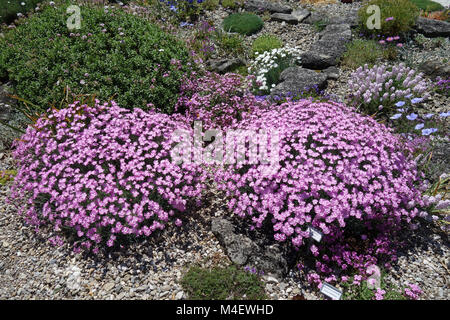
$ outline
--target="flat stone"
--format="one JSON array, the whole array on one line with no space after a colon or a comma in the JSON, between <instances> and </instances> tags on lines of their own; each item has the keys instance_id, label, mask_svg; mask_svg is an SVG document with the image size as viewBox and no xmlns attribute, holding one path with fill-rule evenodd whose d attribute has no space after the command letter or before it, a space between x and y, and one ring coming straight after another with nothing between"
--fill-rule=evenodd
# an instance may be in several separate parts
<instances>
[{"instance_id":1,"label":"flat stone","mask_svg":"<svg viewBox=\"0 0 450 320\"><path fill-rule=\"evenodd\" d=\"M115 286L115 283L113 282L109 282L107 283L103 286L103 289L108 292L112 290Z\"/></svg>"},{"instance_id":2,"label":"flat stone","mask_svg":"<svg viewBox=\"0 0 450 320\"><path fill-rule=\"evenodd\" d=\"M276 2L257 0L249 0L245 1L244 6L245 10L250 11L261 13L268 11L271 13L285 13L287 14L292 12L292 8L286 5Z\"/></svg>"},{"instance_id":3,"label":"flat stone","mask_svg":"<svg viewBox=\"0 0 450 320\"><path fill-rule=\"evenodd\" d=\"M234 59L230 59L210 60L208 61L209 69L216 72L221 73L225 73L230 71L240 66L246 65L244 60L237 58L232 58Z\"/></svg>"},{"instance_id":4,"label":"flat stone","mask_svg":"<svg viewBox=\"0 0 450 320\"><path fill-rule=\"evenodd\" d=\"M273 13L271 16L271 19L272 21L285 22L289 24L298 24L299 20L294 16L290 14L277 13Z\"/></svg>"},{"instance_id":5,"label":"flat stone","mask_svg":"<svg viewBox=\"0 0 450 320\"><path fill-rule=\"evenodd\" d=\"M440 77L443 79L449 79L450 77L450 64L449 62L445 63L435 60L430 60L423 63L419 66L419 70L423 72L425 74L433 78Z\"/></svg>"},{"instance_id":6,"label":"flat stone","mask_svg":"<svg viewBox=\"0 0 450 320\"><path fill-rule=\"evenodd\" d=\"M309 10L305 9L298 9L293 11L292 11L291 15L297 18L298 22L302 22L303 21L312 14L311 13Z\"/></svg>"},{"instance_id":7,"label":"flat stone","mask_svg":"<svg viewBox=\"0 0 450 320\"><path fill-rule=\"evenodd\" d=\"M415 30L420 33L428 37L450 37L450 23L445 21L430 19L422 17L418 17L417 22L416 20Z\"/></svg>"},{"instance_id":8,"label":"flat stone","mask_svg":"<svg viewBox=\"0 0 450 320\"><path fill-rule=\"evenodd\" d=\"M281 83L280 83L272 89L271 94L272 96L277 95L283 96L292 93L300 92L313 87L316 86L319 90L325 88L328 77L325 73L299 67L289 67L282 72L280 76Z\"/></svg>"}]
</instances>

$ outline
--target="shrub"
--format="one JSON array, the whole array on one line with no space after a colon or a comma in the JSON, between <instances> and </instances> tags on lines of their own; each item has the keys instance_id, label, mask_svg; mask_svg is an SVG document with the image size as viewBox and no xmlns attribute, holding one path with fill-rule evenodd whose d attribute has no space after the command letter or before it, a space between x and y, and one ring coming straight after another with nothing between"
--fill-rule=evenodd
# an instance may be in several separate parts
<instances>
[{"instance_id":1,"label":"shrub","mask_svg":"<svg viewBox=\"0 0 450 320\"><path fill-rule=\"evenodd\" d=\"M413 98L428 98L428 93L429 81L425 80L421 74L417 74L416 71L408 67L401 63L400 65L391 67L384 65L375 65L372 69L366 65L363 67L359 67L356 71L351 74L351 79L349 82L349 88L352 93L351 97L353 105L358 105L364 113L372 114L378 112L389 114L393 111L396 103L406 97Z\"/></svg>"},{"instance_id":2,"label":"shrub","mask_svg":"<svg viewBox=\"0 0 450 320\"><path fill-rule=\"evenodd\" d=\"M253 34L261 30L263 26L263 21L257 15L249 13L234 13L225 18L223 22L223 27L225 31L230 32L236 32L248 36Z\"/></svg>"},{"instance_id":3,"label":"shrub","mask_svg":"<svg viewBox=\"0 0 450 320\"><path fill-rule=\"evenodd\" d=\"M0 170L0 185L4 185L9 182L14 180L14 178L17 173L17 171L15 170Z\"/></svg>"},{"instance_id":4,"label":"shrub","mask_svg":"<svg viewBox=\"0 0 450 320\"><path fill-rule=\"evenodd\" d=\"M434 1L426 0L409 0L414 4L418 7L418 8L429 12L432 11L436 11L443 10L444 8L441 4Z\"/></svg>"},{"instance_id":5,"label":"shrub","mask_svg":"<svg viewBox=\"0 0 450 320\"><path fill-rule=\"evenodd\" d=\"M132 15L110 9L110 13L105 13L103 9L81 7L82 22L81 29L72 31L67 28L66 23L68 16L65 12L66 6L55 7L46 6L40 14L36 14L14 29L6 33L4 38L0 38L0 77L8 77L15 82L16 95L42 107L40 111L45 111L51 103L60 102L64 96L63 90L67 85L73 94L96 94L99 99L106 100L115 95L120 104L128 108L138 107L145 108L148 103L153 103L161 112L171 113L177 98L180 84L188 69L189 55L184 45L172 36L161 31L158 27Z\"/></svg>"},{"instance_id":6,"label":"shrub","mask_svg":"<svg viewBox=\"0 0 450 320\"><path fill-rule=\"evenodd\" d=\"M316 267L319 272L330 273L335 267L338 271L364 268L371 264L395 258L392 237L401 226L412 222L425 205L417 186L420 178L413 159L403 153L405 147L399 138L393 135L389 128L371 118L356 113L342 104L332 103L313 103L307 99L296 103L287 103L254 113L240 123L240 129L257 132L261 129L279 136L269 135L269 141L258 139L268 145L267 156L259 155L270 164L252 164L253 152L247 149L245 160L224 166L216 175L218 186L228 196L228 209L238 216L245 218L256 227L273 227L276 241L291 241L294 246L299 248L306 243L317 260ZM317 246L306 241L310 236L310 225L323 233L323 239ZM244 131L248 143L255 138ZM277 142L279 146L278 158L276 148Z\"/></svg>"},{"instance_id":7,"label":"shrub","mask_svg":"<svg viewBox=\"0 0 450 320\"><path fill-rule=\"evenodd\" d=\"M177 218L188 211L189 206L199 199L202 189L203 171L193 164L177 165L171 162L170 152L176 141L172 141L171 136L175 129L191 130L184 122L174 120L171 116L150 111L149 113L137 108L132 111L121 108L114 102L101 104L97 100L94 106L82 105L76 102L61 110L50 111L48 116L40 118L33 127L29 127L17 145L13 155L18 163L18 171L12 190L11 197L15 203L24 198L29 207L20 207L19 211L29 223L38 227L51 228L58 235L54 243L63 240L58 236L64 231L73 237L75 250L92 249L95 253L104 245L110 247L130 237L147 237L173 219L178 226L182 221Z\"/></svg>"},{"instance_id":8,"label":"shrub","mask_svg":"<svg viewBox=\"0 0 450 320\"><path fill-rule=\"evenodd\" d=\"M360 66L367 64L370 66L376 63L378 59L382 58L382 52L379 46L376 41L372 40L355 39L347 45L347 49L345 53L341 56L341 64L350 68L355 69Z\"/></svg>"},{"instance_id":9,"label":"shrub","mask_svg":"<svg viewBox=\"0 0 450 320\"><path fill-rule=\"evenodd\" d=\"M243 43L244 43L242 35L233 34L229 34L220 30L216 30L214 39L217 47L222 50L228 55L240 55L244 54L244 47Z\"/></svg>"},{"instance_id":10,"label":"shrub","mask_svg":"<svg viewBox=\"0 0 450 320\"><path fill-rule=\"evenodd\" d=\"M358 13L360 21L360 25L361 29L370 34L380 34L389 36L398 35L408 31L415 25L415 21L419 14L418 8L408 0L371 0L362 7L361 8ZM368 14L366 9L371 5L376 5L380 8L381 18L381 29L369 29L367 25L368 18L374 13Z\"/></svg>"},{"instance_id":11,"label":"shrub","mask_svg":"<svg viewBox=\"0 0 450 320\"><path fill-rule=\"evenodd\" d=\"M233 127L248 114L258 108L262 108L267 105L263 101L258 101L255 96L251 94L239 75L230 73L223 75L207 72L203 77L188 79L182 86L182 93L177 104L177 111L185 112L187 117L190 121L201 120L202 126L206 129Z\"/></svg>"},{"instance_id":12,"label":"shrub","mask_svg":"<svg viewBox=\"0 0 450 320\"><path fill-rule=\"evenodd\" d=\"M182 279L183 290L187 292L190 300L203 300L248 299L253 300L265 299L264 285L258 276L254 274L240 270L233 266L224 268L215 267L211 269L206 269L198 267L191 267Z\"/></svg>"},{"instance_id":13,"label":"shrub","mask_svg":"<svg viewBox=\"0 0 450 320\"><path fill-rule=\"evenodd\" d=\"M230 9L234 9L242 6L243 1L241 0L222 0L221 3L221 5L225 8Z\"/></svg>"},{"instance_id":14,"label":"shrub","mask_svg":"<svg viewBox=\"0 0 450 320\"><path fill-rule=\"evenodd\" d=\"M252 55L255 56L271 50L280 48L283 46L283 42L277 36L267 34L265 35L260 36L253 41L252 48Z\"/></svg>"},{"instance_id":15,"label":"shrub","mask_svg":"<svg viewBox=\"0 0 450 320\"><path fill-rule=\"evenodd\" d=\"M275 49L267 51L257 56L251 63L248 72L256 77L256 90L258 94L265 94L270 93L271 88L275 86L278 82L282 71L289 67L300 63L301 57L300 58L301 52L296 48L292 48L287 47L283 48Z\"/></svg>"},{"instance_id":16,"label":"shrub","mask_svg":"<svg viewBox=\"0 0 450 320\"><path fill-rule=\"evenodd\" d=\"M25 14L36 7L37 4L43 0L24 0L20 1L16 0L2 0L0 3L0 23L11 23L20 16Z\"/></svg>"}]
</instances>

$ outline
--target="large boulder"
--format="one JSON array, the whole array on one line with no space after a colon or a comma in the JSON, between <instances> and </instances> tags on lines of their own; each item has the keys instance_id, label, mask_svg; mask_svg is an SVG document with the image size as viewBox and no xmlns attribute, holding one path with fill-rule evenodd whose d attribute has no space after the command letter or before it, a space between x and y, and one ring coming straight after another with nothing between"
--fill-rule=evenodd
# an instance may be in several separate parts
<instances>
[{"instance_id":1,"label":"large boulder","mask_svg":"<svg viewBox=\"0 0 450 320\"><path fill-rule=\"evenodd\" d=\"M323 69L337 65L339 59L346 49L346 45L352 38L350 26L349 24L335 24L329 25L320 33L320 39L311 46L309 51L302 54L302 65L307 68L314 69Z\"/></svg>"},{"instance_id":2,"label":"large boulder","mask_svg":"<svg viewBox=\"0 0 450 320\"><path fill-rule=\"evenodd\" d=\"M418 17L415 27L416 31L428 37L450 37L450 23L445 21L430 19L422 17Z\"/></svg>"},{"instance_id":3,"label":"large boulder","mask_svg":"<svg viewBox=\"0 0 450 320\"><path fill-rule=\"evenodd\" d=\"M211 230L225 249L226 253L232 262L240 266L247 266L256 268L258 271L262 271L266 274L271 274L277 277L281 278L287 274L288 270L288 263L279 245L275 244L264 246L260 245L245 235L237 232L233 224L228 220L216 217L212 219L211 226Z\"/></svg>"},{"instance_id":4,"label":"large boulder","mask_svg":"<svg viewBox=\"0 0 450 320\"><path fill-rule=\"evenodd\" d=\"M285 22L289 24L298 24L299 22L299 21L294 15L290 14L277 13L273 13L271 16L271 19L272 21Z\"/></svg>"},{"instance_id":5,"label":"large boulder","mask_svg":"<svg viewBox=\"0 0 450 320\"><path fill-rule=\"evenodd\" d=\"M244 7L247 11L251 11L261 13L268 11L271 13L283 13L288 14L292 12L292 8L286 5L276 2L267 1L259 0L248 0L244 2Z\"/></svg>"},{"instance_id":6,"label":"large boulder","mask_svg":"<svg viewBox=\"0 0 450 320\"><path fill-rule=\"evenodd\" d=\"M354 10L349 10L346 14L339 16L326 11L315 11L313 12L301 22L308 24L313 24L321 22L328 24L348 24L352 27L356 27L358 24L358 18L357 9L352 9Z\"/></svg>"},{"instance_id":7,"label":"large boulder","mask_svg":"<svg viewBox=\"0 0 450 320\"><path fill-rule=\"evenodd\" d=\"M428 76L432 78L440 77L443 79L450 79L450 64L449 62L445 63L435 60L430 60L425 62L420 65L419 70L421 71Z\"/></svg>"},{"instance_id":8,"label":"large boulder","mask_svg":"<svg viewBox=\"0 0 450 320\"><path fill-rule=\"evenodd\" d=\"M297 66L286 68L281 74L280 77L281 83L280 83L272 89L271 94L273 96L277 95L282 96L290 95L304 91L315 87L319 90L324 89L327 83L327 79L329 78L329 74L324 72L307 69Z\"/></svg>"},{"instance_id":9,"label":"large boulder","mask_svg":"<svg viewBox=\"0 0 450 320\"><path fill-rule=\"evenodd\" d=\"M237 68L238 67L243 66L247 63L241 59L239 58L224 58L226 59L212 60L208 60L207 64L210 70L213 71L220 73L225 73L233 70Z\"/></svg>"}]
</instances>

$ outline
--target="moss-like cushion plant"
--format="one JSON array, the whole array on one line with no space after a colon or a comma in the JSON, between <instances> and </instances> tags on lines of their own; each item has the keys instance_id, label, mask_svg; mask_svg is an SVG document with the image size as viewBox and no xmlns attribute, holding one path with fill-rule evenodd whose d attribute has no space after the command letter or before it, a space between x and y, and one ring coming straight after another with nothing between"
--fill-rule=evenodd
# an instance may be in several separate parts
<instances>
[{"instance_id":1,"label":"moss-like cushion plant","mask_svg":"<svg viewBox=\"0 0 450 320\"><path fill-rule=\"evenodd\" d=\"M256 33L261 30L263 26L263 22L261 18L255 14L249 13L234 13L225 18L223 22L223 27L225 31L232 32L236 32L248 36Z\"/></svg>"}]
</instances>

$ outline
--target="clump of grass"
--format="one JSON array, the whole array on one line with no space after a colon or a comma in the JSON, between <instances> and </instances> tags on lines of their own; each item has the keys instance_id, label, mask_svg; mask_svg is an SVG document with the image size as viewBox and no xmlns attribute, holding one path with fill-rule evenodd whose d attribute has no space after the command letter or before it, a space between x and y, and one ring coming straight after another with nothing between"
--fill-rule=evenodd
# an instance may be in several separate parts
<instances>
[{"instance_id":1,"label":"clump of grass","mask_svg":"<svg viewBox=\"0 0 450 320\"><path fill-rule=\"evenodd\" d=\"M234 13L224 19L223 23L223 27L225 31L230 32L236 32L248 36L256 33L261 30L263 26L263 22L260 17L254 14L248 13Z\"/></svg>"},{"instance_id":2,"label":"clump of grass","mask_svg":"<svg viewBox=\"0 0 450 320\"><path fill-rule=\"evenodd\" d=\"M207 269L196 266L192 266L184 276L181 282L184 290L192 300L207 300L244 299L257 300L266 298L264 290L264 286L259 276L255 274L238 269L234 266L226 267L214 267L211 269Z\"/></svg>"},{"instance_id":3,"label":"clump of grass","mask_svg":"<svg viewBox=\"0 0 450 320\"><path fill-rule=\"evenodd\" d=\"M265 34L267 35L262 35L255 39L252 45L252 56L256 56L256 53L260 54L264 52L269 51L273 49L281 48L283 46L283 42L279 38L274 35Z\"/></svg>"},{"instance_id":4,"label":"clump of grass","mask_svg":"<svg viewBox=\"0 0 450 320\"><path fill-rule=\"evenodd\" d=\"M341 58L341 64L350 68L354 69L365 64L372 66L376 63L377 60L383 57L383 52L377 42L372 40L355 39L347 45L347 49Z\"/></svg>"},{"instance_id":5,"label":"clump of grass","mask_svg":"<svg viewBox=\"0 0 450 320\"><path fill-rule=\"evenodd\" d=\"M433 1L427 0L409 0L414 4L418 7L418 8L429 12L443 10L444 8L441 4Z\"/></svg>"}]
</instances>

